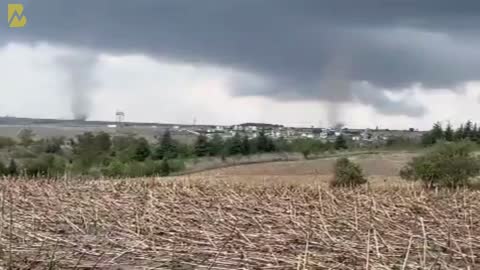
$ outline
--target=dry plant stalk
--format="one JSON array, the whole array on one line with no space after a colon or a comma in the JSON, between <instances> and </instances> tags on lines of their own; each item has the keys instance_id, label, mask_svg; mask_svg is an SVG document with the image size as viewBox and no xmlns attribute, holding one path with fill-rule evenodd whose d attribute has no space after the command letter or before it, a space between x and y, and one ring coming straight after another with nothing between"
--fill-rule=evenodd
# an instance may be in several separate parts
<instances>
[{"instance_id":1,"label":"dry plant stalk","mask_svg":"<svg viewBox=\"0 0 480 270\"><path fill-rule=\"evenodd\" d=\"M316 185L274 184L178 178L174 179L149 179L102 181L5 180L0 183L2 211L0 225L1 267L19 269L259 269L479 269L480 241L480 191L421 191L410 188L392 187L361 189L330 189Z\"/></svg>"}]
</instances>

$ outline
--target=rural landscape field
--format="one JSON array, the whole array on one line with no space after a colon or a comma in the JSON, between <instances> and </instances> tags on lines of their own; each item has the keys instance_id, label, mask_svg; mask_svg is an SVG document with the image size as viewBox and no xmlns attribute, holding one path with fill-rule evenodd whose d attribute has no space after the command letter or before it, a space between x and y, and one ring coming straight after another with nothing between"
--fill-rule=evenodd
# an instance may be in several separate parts
<instances>
[{"instance_id":1,"label":"rural landscape field","mask_svg":"<svg viewBox=\"0 0 480 270\"><path fill-rule=\"evenodd\" d=\"M0 35L0 270L335 270L480 270L480 0L101 0L0 0L3 24Z\"/></svg>"},{"instance_id":2,"label":"rural landscape field","mask_svg":"<svg viewBox=\"0 0 480 270\"><path fill-rule=\"evenodd\" d=\"M178 177L104 180L40 179L5 179L1 183L1 253L6 269L249 269L475 269L479 268L480 240L480 211L479 192L465 189L449 190L424 190L413 184L398 180L398 171L415 154L403 152L386 154L360 155L351 158L361 165L370 182L367 187L334 189L327 184L332 175L334 159L326 159L246 165L207 171Z\"/></svg>"}]
</instances>

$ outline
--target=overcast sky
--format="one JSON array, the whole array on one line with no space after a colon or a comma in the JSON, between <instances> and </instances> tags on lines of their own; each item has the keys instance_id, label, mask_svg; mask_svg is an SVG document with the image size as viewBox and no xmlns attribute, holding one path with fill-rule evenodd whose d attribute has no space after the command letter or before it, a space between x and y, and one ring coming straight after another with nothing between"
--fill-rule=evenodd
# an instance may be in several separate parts
<instances>
[{"instance_id":1,"label":"overcast sky","mask_svg":"<svg viewBox=\"0 0 480 270\"><path fill-rule=\"evenodd\" d=\"M60 0L23 1L28 22L26 28L12 29L7 27L6 11L0 13L0 21L4 22L0 32L0 115L65 118L84 117L91 119L113 120L116 109L126 111L126 120L179 123L191 123L195 117L200 124L233 124L243 122L266 122L300 126L327 126L341 121L352 127L427 128L435 121L450 121L455 124L468 119L475 121L480 112L480 1L422 0L209 0L98 0L67 1ZM0 8L8 8L5 2Z\"/></svg>"}]
</instances>

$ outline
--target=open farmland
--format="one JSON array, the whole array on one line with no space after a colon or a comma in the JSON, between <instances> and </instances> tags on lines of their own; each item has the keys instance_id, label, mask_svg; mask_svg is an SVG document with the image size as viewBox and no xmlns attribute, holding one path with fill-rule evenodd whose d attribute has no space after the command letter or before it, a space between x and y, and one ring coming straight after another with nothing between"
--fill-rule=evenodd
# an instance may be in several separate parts
<instances>
[{"instance_id":1,"label":"open farmland","mask_svg":"<svg viewBox=\"0 0 480 270\"><path fill-rule=\"evenodd\" d=\"M425 191L411 184L395 185L374 184L358 189L330 189L323 184L330 174L331 160L315 160L302 162L262 164L228 168L181 177L100 181L58 180L5 180L0 183L1 195L1 258L5 268L42 269L315 269L478 269L480 249L480 204L478 191ZM364 168L370 178L391 178L402 163L409 159L403 154L389 156L359 156L355 158ZM392 166L382 165L379 160L386 160Z\"/></svg>"},{"instance_id":2,"label":"open farmland","mask_svg":"<svg viewBox=\"0 0 480 270\"><path fill-rule=\"evenodd\" d=\"M71 138L89 132L95 133L104 132L114 136L127 136L133 134L143 137L152 142L156 141L155 137L163 133L167 129L164 127L150 126L140 126L124 127L120 129L109 127L105 125L83 125L73 126L51 125L0 125L0 134L7 137L16 138L21 130L27 128L31 129L34 133L37 139L41 139L55 137L60 137ZM194 141L195 137L187 134L175 134L174 138L181 142L190 143Z\"/></svg>"},{"instance_id":3,"label":"open farmland","mask_svg":"<svg viewBox=\"0 0 480 270\"><path fill-rule=\"evenodd\" d=\"M291 161L283 161L271 163L264 163L236 166L214 170L210 170L192 175L190 179L204 178L231 181L253 182L296 183L309 184L313 183L323 185L327 183L331 178L336 157L309 160ZM410 152L386 152L378 154L363 154L350 156L350 159L360 164L371 183L377 186L382 185L404 185L404 181L400 180L398 174L401 168L418 153Z\"/></svg>"}]
</instances>

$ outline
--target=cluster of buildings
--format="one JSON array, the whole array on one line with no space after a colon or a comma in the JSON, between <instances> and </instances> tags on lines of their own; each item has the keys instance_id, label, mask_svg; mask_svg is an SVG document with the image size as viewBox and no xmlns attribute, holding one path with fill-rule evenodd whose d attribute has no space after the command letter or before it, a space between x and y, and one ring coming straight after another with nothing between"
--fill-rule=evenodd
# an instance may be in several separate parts
<instances>
[{"instance_id":1,"label":"cluster of buildings","mask_svg":"<svg viewBox=\"0 0 480 270\"><path fill-rule=\"evenodd\" d=\"M95 132L103 131L112 134L135 134L144 137L153 142L168 129L179 140L186 143L194 142L198 135L204 135L211 137L218 135L225 139L230 138L237 134L251 138L257 137L262 130L267 136L275 139L282 138L289 140L304 138L316 139L325 142L334 142L338 136L342 136L347 140L354 142L360 145L371 144L383 144L393 137L411 141L420 141L422 136L423 132L411 128L407 130L369 129L352 129L341 126L330 128L308 127L301 128L270 124L258 123L246 123L237 125L225 126L201 125L179 125L148 123L127 123L123 121L125 114L121 112L116 112L117 118L115 122L70 120L46 119L38 119L7 117L0 117L0 127L4 135L15 137L19 130L25 127L31 128L40 137L58 136L73 137L86 131Z\"/></svg>"},{"instance_id":2,"label":"cluster of buildings","mask_svg":"<svg viewBox=\"0 0 480 270\"><path fill-rule=\"evenodd\" d=\"M304 138L317 139L325 142L329 141L334 142L338 136L342 136L346 139L362 144L380 144L385 142L389 139L394 137L398 138L402 138L410 140L420 140L423 132L414 129L404 130L372 129L350 129L342 127L330 128L320 128L312 127L306 128L286 127L282 125L277 125L257 123L246 123L244 124L229 126L173 126L172 131L178 134L205 135L208 137L212 137L217 134L226 139L232 137L237 133L242 136L246 136L250 138L255 138L262 131L268 136L276 139L283 138L287 140L291 140L299 138Z\"/></svg>"}]
</instances>

